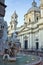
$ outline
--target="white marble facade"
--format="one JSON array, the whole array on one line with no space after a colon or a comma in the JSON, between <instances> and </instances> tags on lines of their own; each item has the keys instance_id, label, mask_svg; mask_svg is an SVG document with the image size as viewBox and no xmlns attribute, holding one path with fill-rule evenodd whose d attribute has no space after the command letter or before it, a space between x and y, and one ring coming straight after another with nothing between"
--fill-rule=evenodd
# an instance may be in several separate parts
<instances>
[{"instance_id":1,"label":"white marble facade","mask_svg":"<svg viewBox=\"0 0 43 65\"><path fill-rule=\"evenodd\" d=\"M21 48L26 49L32 49L39 50L43 49L43 8L42 4L43 6L43 1L41 0L40 1L40 9L38 5L37 7L37 2L36 4L35 0L33 0L32 5L32 6L27 12L24 16L24 24L20 27L16 27L16 29L18 32L18 38L21 44ZM9 34L8 35L8 36L12 35L10 33L11 28L9 31L10 26L8 29ZM14 33L13 31L12 33ZM11 25L11 24L10 23L10 25Z\"/></svg>"}]
</instances>

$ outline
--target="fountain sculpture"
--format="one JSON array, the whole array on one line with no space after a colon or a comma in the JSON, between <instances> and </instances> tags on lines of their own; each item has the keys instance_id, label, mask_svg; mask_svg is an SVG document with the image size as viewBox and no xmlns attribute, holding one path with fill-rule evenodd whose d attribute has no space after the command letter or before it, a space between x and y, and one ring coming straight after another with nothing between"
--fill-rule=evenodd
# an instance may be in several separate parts
<instances>
[{"instance_id":1,"label":"fountain sculpture","mask_svg":"<svg viewBox=\"0 0 43 65\"><path fill-rule=\"evenodd\" d=\"M13 36L15 37L13 40L13 37L10 41L9 43L8 41L8 45L7 50L5 47L4 53L3 60L6 60L6 57L8 61L16 61L16 56L19 51L20 45L18 44L20 44L17 38L17 35L15 31Z\"/></svg>"},{"instance_id":2,"label":"fountain sculpture","mask_svg":"<svg viewBox=\"0 0 43 65\"><path fill-rule=\"evenodd\" d=\"M12 65L13 64L13 65L41 65L41 58L37 56L34 56L34 55L28 55L28 54L25 54L19 51L20 50L20 43L17 43L18 42L17 37L16 37L16 41L12 38L12 40L14 40L14 41L11 41L8 43L8 49L5 49L4 53L3 60L7 61L7 65L10 65L11 64ZM13 35L15 37L16 36L16 33L14 33L14 35ZM10 61L9 63L8 61ZM15 41L15 42L14 41ZM20 53L19 53L20 52ZM19 53L19 54L18 53ZM12 62L13 61L13 62ZM6 63L6 62L5 63Z\"/></svg>"}]
</instances>

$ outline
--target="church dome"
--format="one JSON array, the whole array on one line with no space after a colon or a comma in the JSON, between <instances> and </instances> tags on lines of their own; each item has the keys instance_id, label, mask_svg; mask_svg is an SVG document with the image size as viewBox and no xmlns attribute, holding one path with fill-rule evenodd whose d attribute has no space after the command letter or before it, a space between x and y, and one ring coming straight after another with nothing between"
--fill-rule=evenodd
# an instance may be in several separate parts
<instances>
[{"instance_id":1,"label":"church dome","mask_svg":"<svg viewBox=\"0 0 43 65\"><path fill-rule=\"evenodd\" d=\"M32 5L32 7L28 10L27 14L28 13L33 11L40 12L40 8L38 7L37 6L37 2L36 4L35 0L33 0Z\"/></svg>"}]
</instances>

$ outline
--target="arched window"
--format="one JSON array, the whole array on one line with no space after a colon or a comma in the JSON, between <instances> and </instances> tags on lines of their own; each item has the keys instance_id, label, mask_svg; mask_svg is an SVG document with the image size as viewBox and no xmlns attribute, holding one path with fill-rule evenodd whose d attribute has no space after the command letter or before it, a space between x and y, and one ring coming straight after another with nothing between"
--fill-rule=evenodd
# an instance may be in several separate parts
<instances>
[{"instance_id":1,"label":"arched window","mask_svg":"<svg viewBox=\"0 0 43 65\"><path fill-rule=\"evenodd\" d=\"M3 28L5 27L1 25L1 28Z\"/></svg>"},{"instance_id":2,"label":"arched window","mask_svg":"<svg viewBox=\"0 0 43 65\"><path fill-rule=\"evenodd\" d=\"M38 41L38 38L36 38L36 41Z\"/></svg>"},{"instance_id":3,"label":"arched window","mask_svg":"<svg viewBox=\"0 0 43 65\"><path fill-rule=\"evenodd\" d=\"M30 22L31 22L30 18L29 21Z\"/></svg>"},{"instance_id":4,"label":"arched window","mask_svg":"<svg viewBox=\"0 0 43 65\"><path fill-rule=\"evenodd\" d=\"M1 27L2 29L2 24Z\"/></svg>"},{"instance_id":5,"label":"arched window","mask_svg":"<svg viewBox=\"0 0 43 65\"><path fill-rule=\"evenodd\" d=\"M31 23L31 19L29 17L29 25Z\"/></svg>"},{"instance_id":6,"label":"arched window","mask_svg":"<svg viewBox=\"0 0 43 65\"><path fill-rule=\"evenodd\" d=\"M37 16L37 20L38 22L38 18Z\"/></svg>"},{"instance_id":7,"label":"arched window","mask_svg":"<svg viewBox=\"0 0 43 65\"><path fill-rule=\"evenodd\" d=\"M3 27L4 29L4 26Z\"/></svg>"},{"instance_id":8,"label":"arched window","mask_svg":"<svg viewBox=\"0 0 43 65\"><path fill-rule=\"evenodd\" d=\"M13 27L13 25L11 25L11 30Z\"/></svg>"}]
</instances>

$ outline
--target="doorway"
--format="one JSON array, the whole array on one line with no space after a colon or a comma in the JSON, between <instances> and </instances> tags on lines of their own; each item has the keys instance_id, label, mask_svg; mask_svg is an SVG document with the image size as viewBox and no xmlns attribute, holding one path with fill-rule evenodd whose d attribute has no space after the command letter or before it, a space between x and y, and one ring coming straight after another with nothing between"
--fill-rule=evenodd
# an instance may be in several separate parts
<instances>
[{"instance_id":1,"label":"doorway","mask_svg":"<svg viewBox=\"0 0 43 65\"><path fill-rule=\"evenodd\" d=\"M24 40L26 41L23 43L25 43L24 46L25 49L28 49L28 40Z\"/></svg>"},{"instance_id":2,"label":"doorway","mask_svg":"<svg viewBox=\"0 0 43 65\"><path fill-rule=\"evenodd\" d=\"M40 49L39 48L39 42L36 42L36 50Z\"/></svg>"}]
</instances>

